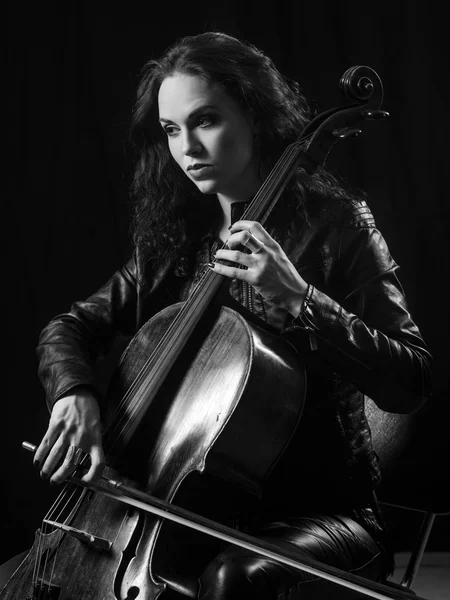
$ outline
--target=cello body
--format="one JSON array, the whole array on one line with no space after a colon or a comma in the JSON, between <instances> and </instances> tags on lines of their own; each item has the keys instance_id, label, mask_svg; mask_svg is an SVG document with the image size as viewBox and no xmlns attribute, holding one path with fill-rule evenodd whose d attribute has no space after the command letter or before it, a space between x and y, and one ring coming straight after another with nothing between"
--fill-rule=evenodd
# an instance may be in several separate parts
<instances>
[{"instance_id":1,"label":"cello body","mask_svg":"<svg viewBox=\"0 0 450 600\"><path fill-rule=\"evenodd\" d=\"M221 307L213 316L202 320L175 363L161 388L148 404L145 414L130 443L124 444L120 436L106 438L107 474L135 485L161 499L215 516L217 504L230 489L230 512L245 497L259 497L264 481L289 443L302 413L306 381L301 359L287 341L246 321L242 315L227 307ZM198 575L220 546L200 533L185 533L182 528L138 510L130 509L112 499L68 484L65 524L112 544L109 550L100 549L63 531L37 532L34 547L0 594L2 600L30 599L87 600L151 600L163 595L167 582L172 588L192 589L192 576ZM167 307L147 322L130 342L112 379L108 395L108 405L125 408L126 424L133 410L122 401L143 365L181 309L181 303ZM48 521L58 521L54 514L49 514ZM117 410L109 417L113 425ZM113 431L118 431L117 419Z\"/></svg>"}]
</instances>

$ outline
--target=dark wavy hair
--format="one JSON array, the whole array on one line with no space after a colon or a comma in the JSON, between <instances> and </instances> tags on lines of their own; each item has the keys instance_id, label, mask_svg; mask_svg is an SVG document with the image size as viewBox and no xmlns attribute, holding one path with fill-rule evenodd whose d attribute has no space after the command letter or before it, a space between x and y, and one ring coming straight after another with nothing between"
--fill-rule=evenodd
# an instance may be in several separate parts
<instances>
[{"instance_id":1,"label":"dark wavy hair","mask_svg":"<svg viewBox=\"0 0 450 600\"><path fill-rule=\"evenodd\" d=\"M147 259L159 262L188 256L191 249L219 217L218 203L211 202L211 197L205 197L187 177L171 156L165 134L158 122L158 95L162 80L176 73L200 76L211 82L220 84L233 99L246 111L251 110L255 120L260 123L259 148L266 168L271 168L288 145L296 140L311 118L311 110L297 83L281 74L270 58L253 45L220 32L208 32L182 38L167 50L161 58L148 61L143 69L132 118L131 137L137 156L131 191L134 207L132 226L133 241ZM314 177L317 188L337 190L337 181L321 169ZM303 204L304 185L294 178L289 185L291 200L299 207Z\"/></svg>"}]
</instances>

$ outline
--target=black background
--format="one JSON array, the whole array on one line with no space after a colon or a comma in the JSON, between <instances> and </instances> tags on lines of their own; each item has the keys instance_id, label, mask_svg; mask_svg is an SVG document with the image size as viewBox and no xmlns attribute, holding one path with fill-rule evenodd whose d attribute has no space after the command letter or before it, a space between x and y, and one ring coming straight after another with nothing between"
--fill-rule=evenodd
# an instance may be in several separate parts
<instances>
[{"instance_id":1,"label":"black background","mask_svg":"<svg viewBox=\"0 0 450 600\"><path fill-rule=\"evenodd\" d=\"M446 19L438 4L418 2L363 3L241 0L226 2L99 3L75 2L9 6L7 83L8 107L3 115L8 131L6 158L9 186L3 204L2 230L6 245L3 296L7 301L3 315L7 330L3 361L7 386L2 398L1 457L4 528L0 562L30 546L40 521L56 493L32 468L32 456L20 447L23 440L39 443L49 418L36 373L35 348L38 334L49 319L98 288L130 254L128 231L130 210L128 187L132 168L127 137L132 105L141 67L150 58L159 56L176 38L213 29L243 37L265 50L282 71L296 80L321 111L343 103L337 84L345 69L363 63L378 71L385 87L384 107L392 115L386 122L368 122L361 137L340 143L329 159L329 165L352 183L369 191L371 209L397 263L412 313L435 357L433 410L425 415L427 433L416 440L416 451L439 466L448 460L448 281L447 104ZM445 517L435 529L429 547L448 550L448 526Z\"/></svg>"}]
</instances>

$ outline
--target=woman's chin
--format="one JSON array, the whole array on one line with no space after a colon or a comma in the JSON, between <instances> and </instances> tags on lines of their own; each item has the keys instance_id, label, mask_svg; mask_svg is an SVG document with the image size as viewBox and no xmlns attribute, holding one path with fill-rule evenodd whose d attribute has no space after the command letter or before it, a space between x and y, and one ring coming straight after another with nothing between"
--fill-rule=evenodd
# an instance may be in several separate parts
<instances>
[{"instance_id":1,"label":"woman's chin","mask_svg":"<svg viewBox=\"0 0 450 600\"><path fill-rule=\"evenodd\" d=\"M217 194L218 192L218 188L216 183L217 182L209 180L209 181L204 180L206 181L201 181L195 182L195 184L198 188L201 193L206 194Z\"/></svg>"}]
</instances>

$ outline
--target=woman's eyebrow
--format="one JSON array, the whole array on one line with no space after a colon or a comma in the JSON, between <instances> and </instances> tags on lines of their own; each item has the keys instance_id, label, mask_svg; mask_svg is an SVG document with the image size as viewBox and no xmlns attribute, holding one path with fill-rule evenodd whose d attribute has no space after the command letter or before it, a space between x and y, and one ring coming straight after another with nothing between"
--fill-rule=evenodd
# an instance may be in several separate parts
<instances>
[{"instance_id":1,"label":"woman's eyebrow","mask_svg":"<svg viewBox=\"0 0 450 600\"><path fill-rule=\"evenodd\" d=\"M187 118L187 121L192 120L197 114L209 109L216 109L217 107L213 105L207 104L208 105L203 105L197 108L190 113ZM160 117L159 120L161 122L168 123L172 123L174 122L169 119L165 119L167 118Z\"/></svg>"}]
</instances>

